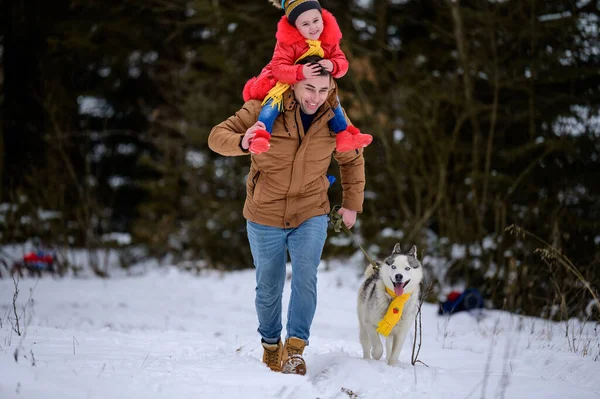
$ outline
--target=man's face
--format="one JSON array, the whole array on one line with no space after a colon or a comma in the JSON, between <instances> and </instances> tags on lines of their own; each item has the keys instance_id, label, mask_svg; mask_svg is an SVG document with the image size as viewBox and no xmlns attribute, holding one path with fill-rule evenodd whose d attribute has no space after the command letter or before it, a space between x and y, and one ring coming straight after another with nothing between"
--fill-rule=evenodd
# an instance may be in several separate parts
<instances>
[{"instance_id":1,"label":"man's face","mask_svg":"<svg viewBox=\"0 0 600 399\"><path fill-rule=\"evenodd\" d=\"M313 115L326 100L329 94L330 80L330 76L318 76L313 78L309 78L292 85L295 99L300 105L302 111L306 114Z\"/></svg>"}]
</instances>

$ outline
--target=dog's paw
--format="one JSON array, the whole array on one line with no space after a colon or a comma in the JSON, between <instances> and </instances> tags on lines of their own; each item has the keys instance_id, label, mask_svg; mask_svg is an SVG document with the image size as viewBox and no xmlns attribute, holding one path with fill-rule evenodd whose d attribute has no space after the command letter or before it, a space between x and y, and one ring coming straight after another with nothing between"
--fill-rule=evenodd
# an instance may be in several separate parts
<instances>
[{"instance_id":1,"label":"dog's paw","mask_svg":"<svg viewBox=\"0 0 600 399\"><path fill-rule=\"evenodd\" d=\"M383 354L383 347L373 347L371 353L372 357L376 360L380 360Z\"/></svg>"}]
</instances>

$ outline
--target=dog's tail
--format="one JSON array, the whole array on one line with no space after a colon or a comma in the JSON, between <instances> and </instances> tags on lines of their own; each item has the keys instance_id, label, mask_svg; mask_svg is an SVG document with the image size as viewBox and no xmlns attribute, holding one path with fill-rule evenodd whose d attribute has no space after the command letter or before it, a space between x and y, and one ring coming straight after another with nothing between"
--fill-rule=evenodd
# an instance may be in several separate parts
<instances>
[{"instance_id":1,"label":"dog's tail","mask_svg":"<svg viewBox=\"0 0 600 399\"><path fill-rule=\"evenodd\" d=\"M364 273L364 275L367 279L368 278L375 274L375 270L372 264L369 264ZM381 261L376 260L375 263L379 266L381 265Z\"/></svg>"}]
</instances>

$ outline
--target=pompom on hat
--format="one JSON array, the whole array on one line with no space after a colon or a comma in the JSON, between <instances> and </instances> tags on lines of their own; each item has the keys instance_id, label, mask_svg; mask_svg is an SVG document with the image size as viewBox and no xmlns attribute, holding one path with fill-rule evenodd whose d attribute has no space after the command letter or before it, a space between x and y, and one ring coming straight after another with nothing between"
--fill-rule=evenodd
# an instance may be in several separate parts
<instances>
[{"instance_id":1,"label":"pompom on hat","mask_svg":"<svg viewBox=\"0 0 600 399\"><path fill-rule=\"evenodd\" d=\"M287 18L289 23L294 26L297 19L302 13L311 9L315 9L321 12L322 10L321 6L318 0L270 0L268 1L278 8L283 9Z\"/></svg>"}]
</instances>

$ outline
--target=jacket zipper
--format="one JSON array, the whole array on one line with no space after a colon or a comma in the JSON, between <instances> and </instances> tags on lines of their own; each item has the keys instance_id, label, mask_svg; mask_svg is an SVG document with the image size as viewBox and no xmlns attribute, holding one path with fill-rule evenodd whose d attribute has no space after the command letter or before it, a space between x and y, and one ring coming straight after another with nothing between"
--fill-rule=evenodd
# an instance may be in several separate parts
<instances>
[{"instance_id":1,"label":"jacket zipper","mask_svg":"<svg viewBox=\"0 0 600 399\"><path fill-rule=\"evenodd\" d=\"M301 145L302 139L299 131L300 129L300 125L298 122L297 118L298 112L294 112L294 117L297 129L298 135L299 146ZM302 126L304 130L304 126L302 124ZM306 135L306 132L303 133Z\"/></svg>"}]
</instances>

